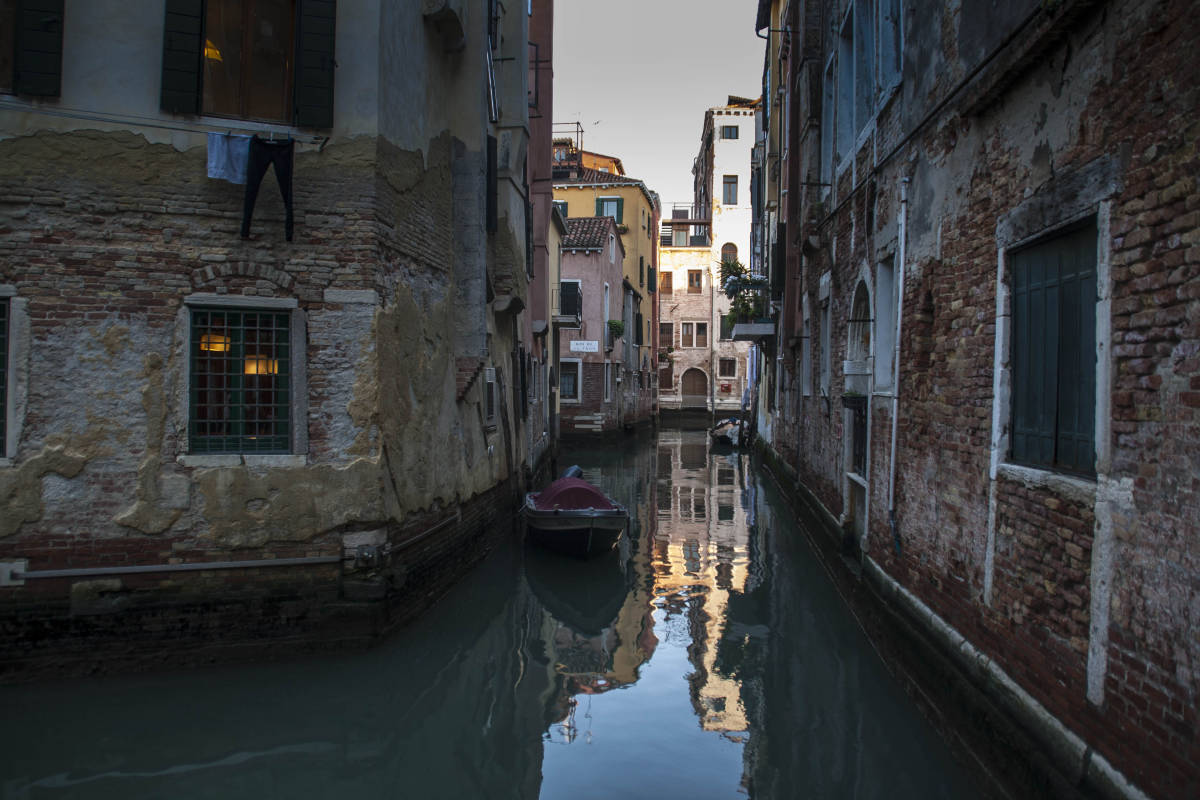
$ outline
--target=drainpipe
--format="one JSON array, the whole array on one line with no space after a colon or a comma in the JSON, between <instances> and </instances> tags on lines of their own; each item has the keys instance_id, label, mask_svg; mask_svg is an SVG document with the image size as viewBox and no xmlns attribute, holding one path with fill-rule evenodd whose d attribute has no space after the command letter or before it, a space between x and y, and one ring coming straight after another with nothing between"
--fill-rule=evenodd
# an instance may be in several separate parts
<instances>
[{"instance_id":1,"label":"drainpipe","mask_svg":"<svg viewBox=\"0 0 1200 800\"><path fill-rule=\"evenodd\" d=\"M897 307L893 364L894 368L892 400L892 418L889 471L889 504L888 519L896 555L901 555L901 544L895 516L895 492L898 427L898 416L900 385L900 363L906 253L906 228L909 176L901 178L900 191L900 215L898 223L898 257L899 265L897 281Z\"/></svg>"}]
</instances>

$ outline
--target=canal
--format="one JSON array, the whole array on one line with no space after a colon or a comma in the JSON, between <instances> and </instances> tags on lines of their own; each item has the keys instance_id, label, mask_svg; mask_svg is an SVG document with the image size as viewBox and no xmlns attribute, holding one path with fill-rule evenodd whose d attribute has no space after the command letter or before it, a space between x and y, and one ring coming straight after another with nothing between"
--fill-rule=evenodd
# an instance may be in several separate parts
<instances>
[{"instance_id":1,"label":"canal","mask_svg":"<svg viewBox=\"0 0 1200 800\"><path fill-rule=\"evenodd\" d=\"M427 616L372 650L283 662L0 688L8 724L0 731L0 790L3 798L305 798L309 797L520 798L952 798L979 796L980 790L887 670L849 613L773 485L742 454L711 451L703 431L667 429L587 448L565 444L561 465L573 464L632 510L629 535L610 559L573 562L513 543L497 549Z\"/></svg>"}]
</instances>

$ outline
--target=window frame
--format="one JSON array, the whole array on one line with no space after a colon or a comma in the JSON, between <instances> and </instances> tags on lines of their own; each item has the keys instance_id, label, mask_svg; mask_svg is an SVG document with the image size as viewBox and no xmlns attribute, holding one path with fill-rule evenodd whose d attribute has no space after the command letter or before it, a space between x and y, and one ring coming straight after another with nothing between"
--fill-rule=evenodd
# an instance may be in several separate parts
<instances>
[{"instance_id":1,"label":"window frame","mask_svg":"<svg viewBox=\"0 0 1200 800\"><path fill-rule=\"evenodd\" d=\"M719 138L722 140L738 140L740 137L740 126L736 124L731 125L725 124L720 125L720 133ZM732 135L728 134L732 131Z\"/></svg>"},{"instance_id":2,"label":"window frame","mask_svg":"<svg viewBox=\"0 0 1200 800\"><path fill-rule=\"evenodd\" d=\"M722 205L735 206L738 204L738 184L739 182L737 174L724 174L722 177Z\"/></svg>"},{"instance_id":3,"label":"window frame","mask_svg":"<svg viewBox=\"0 0 1200 800\"><path fill-rule=\"evenodd\" d=\"M1099 453L1096 418L1099 405L1097 377L1100 372L1097 354L1098 329L1097 310L1101 301L1097 218L1093 215L1009 248L1005 255L1009 301L1009 431L1004 460L1011 464L1095 480ZM1019 280L1019 273L1029 266L1031 274L1037 257L1071 245L1083 245L1070 253L1075 258L1071 266L1057 261L1055 278ZM1054 330L1035 330L1034 292L1054 296ZM1065 439L1075 439L1076 447L1090 445L1090 457L1084 459L1078 452L1073 460L1062 452ZM1075 430L1068 430L1063 418L1074 406L1076 418ZM1039 379L1053 378L1051 388L1043 381L1038 392L1025 389ZM1037 376L1039 359L1034 353L1052 341L1053 352L1040 353L1041 376ZM1041 313L1049 315L1050 304L1044 302ZM1066 289L1069 282L1077 283L1070 293ZM1037 440L1042 440L1042 452L1038 453ZM1074 330L1063 330L1076 322ZM1048 441L1049 456L1044 455Z\"/></svg>"},{"instance_id":4,"label":"window frame","mask_svg":"<svg viewBox=\"0 0 1200 800\"><path fill-rule=\"evenodd\" d=\"M664 269L659 272L658 279L658 290L660 294L673 295L673 271L668 269Z\"/></svg>"},{"instance_id":5,"label":"window frame","mask_svg":"<svg viewBox=\"0 0 1200 800\"><path fill-rule=\"evenodd\" d=\"M695 269L688 269L688 283L687 294L699 294L703 293L703 270Z\"/></svg>"},{"instance_id":6,"label":"window frame","mask_svg":"<svg viewBox=\"0 0 1200 800\"><path fill-rule=\"evenodd\" d=\"M616 224L623 224L623 198L619 196L600 195L596 197L596 217L611 217ZM606 206L610 202L615 204L616 214L607 213Z\"/></svg>"},{"instance_id":7,"label":"window frame","mask_svg":"<svg viewBox=\"0 0 1200 800\"><path fill-rule=\"evenodd\" d=\"M577 405L581 403L583 391L583 381L582 358L560 358L558 382L559 398L560 403ZM562 382L569 369L575 373L575 393L569 397L564 390Z\"/></svg>"},{"instance_id":8,"label":"window frame","mask_svg":"<svg viewBox=\"0 0 1200 800\"><path fill-rule=\"evenodd\" d=\"M733 357L718 357L718 378L738 378L737 358ZM732 365L732 370L726 374L725 370L726 363Z\"/></svg>"},{"instance_id":9,"label":"window frame","mask_svg":"<svg viewBox=\"0 0 1200 800\"><path fill-rule=\"evenodd\" d=\"M184 402L180 404L180 428L188 431L179 460L185 466L224 466L239 463L303 464L307 462L308 442L307 417L307 347L306 317L295 298L246 297L200 293L186 296L179 312L184 344L182 373ZM194 311L200 309L248 313L287 313L289 318L288 345L288 366L289 418L288 449L281 451L196 451L192 449L191 434L193 383L192 344Z\"/></svg>"}]
</instances>

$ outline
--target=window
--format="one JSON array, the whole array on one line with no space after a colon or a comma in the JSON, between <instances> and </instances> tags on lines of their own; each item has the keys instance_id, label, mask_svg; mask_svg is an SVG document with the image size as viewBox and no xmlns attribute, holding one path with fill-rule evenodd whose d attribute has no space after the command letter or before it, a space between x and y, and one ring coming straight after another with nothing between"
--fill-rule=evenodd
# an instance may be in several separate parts
<instances>
[{"instance_id":1,"label":"window","mask_svg":"<svg viewBox=\"0 0 1200 800\"><path fill-rule=\"evenodd\" d=\"M720 138L724 140L731 140L739 138L739 125L723 125L720 129Z\"/></svg>"},{"instance_id":2,"label":"window","mask_svg":"<svg viewBox=\"0 0 1200 800\"><path fill-rule=\"evenodd\" d=\"M834 75L834 61L831 57L828 63L823 77L823 98L821 118L820 179L821 183L828 184L832 182L834 145L835 84ZM821 191L828 191L825 187Z\"/></svg>"},{"instance_id":3,"label":"window","mask_svg":"<svg viewBox=\"0 0 1200 800\"><path fill-rule=\"evenodd\" d=\"M607 216L613 218L619 225L623 220L623 199L619 197L599 197L596 201L596 216L600 217Z\"/></svg>"},{"instance_id":4,"label":"window","mask_svg":"<svg viewBox=\"0 0 1200 800\"><path fill-rule=\"evenodd\" d=\"M673 322L659 322L659 346L665 348L673 346Z\"/></svg>"},{"instance_id":5,"label":"window","mask_svg":"<svg viewBox=\"0 0 1200 800\"><path fill-rule=\"evenodd\" d=\"M725 205L736 205L738 201L737 199L738 189L738 175L723 175L723 198L722 203Z\"/></svg>"},{"instance_id":6,"label":"window","mask_svg":"<svg viewBox=\"0 0 1200 800\"><path fill-rule=\"evenodd\" d=\"M0 458L4 458L7 453L7 438L8 378L8 362L10 303L9 298L0 298Z\"/></svg>"},{"instance_id":7,"label":"window","mask_svg":"<svg viewBox=\"0 0 1200 800\"><path fill-rule=\"evenodd\" d=\"M838 160L843 161L849 157L857 136L867 125L873 115L875 96L875 77L874 73L875 55L874 28L875 21L870 0L856 0L847 14L840 32L837 55L836 139Z\"/></svg>"},{"instance_id":8,"label":"window","mask_svg":"<svg viewBox=\"0 0 1200 800\"><path fill-rule=\"evenodd\" d=\"M901 78L902 50L902 29L900 17L900 0L877 0L879 19L879 84L882 89L888 89L898 84Z\"/></svg>"},{"instance_id":9,"label":"window","mask_svg":"<svg viewBox=\"0 0 1200 800\"><path fill-rule=\"evenodd\" d=\"M645 270L644 257L639 256L639 286L645 286Z\"/></svg>"},{"instance_id":10,"label":"window","mask_svg":"<svg viewBox=\"0 0 1200 800\"><path fill-rule=\"evenodd\" d=\"M565 201L554 201L553 206L558 210L560 214L565 220L568 216L568 203Z\"/></svg>"},{"instance_id":11,"label":"window","mask_svg":"<svg viewBox=\"0 0 1200 800\"><path fill-rule=\"evenodd\" d=\"M490 429L496 427L496 413L497 397L496 372L494 368L485 368L485 374L484 393L485 415L485 426Z\"/></svg>"},{"instance_id":12,"label":"window","mask_svg":"<svg viewBox=\"0 0 1200 800\"><path fill-rule=\"evenodd\" d=\"M37 2L14 0L0 0L0 30L5 34L0 39L0 93L13 93L32 96L57 97L61 92L63 17L63 0L41 0Z\"/></svg>"},{"instance_id":13,"label":"window","mask_svg":"<svg viewBox=\"0 0 1200 800\"><path fill-rule=\"evenodd\" d=\"M830 392L831 378L831 335L830 304L831 274L827 272L821 276L818 297L820 305L819 330L820 340L819 344L821 361L820 362L819 387L822 395L828 397Z\"/></svg>"},{"instance_id":14,"label":"window","mask_svg":"<svg viewBox=\"0 0 1200 800\"><path fill-rule=\"evenodd\" d=\"M851 11L843 24L839 38L837 56L837 84L835 134L838 161L843 161L849 156L854 140L853 115L854 105L854 58L853 35L853 14Z\"/></svg>"},{"instance_id":15,"label":"window","mask_svg":"<svg viewBox=\"0 0 1200 800\"><path fill-rule=\"evenodd\" d=\"M708 347L707 332L707 323L701 322L685 322L681 324L681 347Z\"/></svg>"},{"instance_id":16,"label":"window","mask_svg":"<svg viewBox=\"0 0 1200 800\"><path fill-rule=\"evenodd\" d=\"M688 270L688 293L702 293L702 270Z\"/></svg>"},{"instance_id":17,"label":"window","mask_svg":"<svg viewBox=\"0 0 1200 800\"><path fill-rule=\"evenodd\" d=\"M612 398L612 362L608 361L604 361L604 402L611 402Z\"/></svg>"},{"instance_id":18,"label":"window","mask_svg":"<svg viewBox=\"0 0 1200 800\"><path fill-rule=\"evenodd\" d=\"M689 245L689 227L686 225L676 225L672 227L672 246L679 247L685 247Z\"/></svg>"},{"instance_id":19,"label":"window","mask_svg":"<svg viewBox=\"0 0 1200 800\"><path fill-rule=\"evenodd\" d=\"M730 378L737 376L736 359L732 358L720 358L718 368L718 376Z\"/></svg>"},{"instance_id":20,"label":"window","mask_svg":"<svg viewBox=\"0 0 1200 800\"><path fill-rule=\"evenodd\" d=\"M582 303L581 282L577 280L564 280L559 283L560 303L559 314L566 316L582 316Z\"/></svg>"},{"instance_id":21,"label":"window","mask_svg":"<svg viewBox=\"0 0 1200 800\"><path fill-rule=\"evenodd\" d=\"M332 127L334 50L336 0L178 0L168 0L165 20L160 104L164 112L206 114L325 128Z\"/></svg>"},{"instance_id":22,"label":"window","mask_svg":"<svg viewBox=\"0 0 1200 800\"><path fill-rule=\"evenodd\" d=\"M730 242L726 242L722 247L721 252L721 262L736 262L738 259L738 249L736 245Z\"/></svg>"},{"instance_id":23,"label":"window","mask_svg":"<svg viewBox=\"0 0 1200 800\"><path fill-rule=\"evenodd\" d=\"M571 360L563 359L561 364L560 383L560 399L565 402L578 402L581 395L581 362L577 360Z\"/></svg>"},{"instance_id":24,"label":"window","mask_svg":"<svg viewBox=\"0 0 1200 800\"><path fill-rule=\"evenodd\" d=\"M736 316L732 313L720 314L720 327L719 336L721 340L732 340L733 328L736 323Z\"/></svg>"},{"instance_id":25,"label":"window","mask_svg":"<svg viewBox=\"0 0 1200 800\"><path fill-rule=\"evenodd\" d=\"M200 307L191 310L189 417L189 449L191 453L287 453L291 451L291 314L287 311L248 310Z\"/></svg>"},{"instance_id":26,"label":"window","mask_svg":"<svg viewBox=\"0 0 1200 800\"><path fill-rule=\"evenodd\" d=\"M1095 467L1094 429L1096 386L1096 228L1094 222L1013 252L1010 257L1012 285L1012 426L1011 457L1015 462L1093 475Z\"/></svg>"},{"instance_id":27,"label":"window","mask_svg":"<svg viewBox=\"0 0 1200 800\"><path fill-rule=\"evenodd\" d=\"M876 272L875 333L876 348L875 353L875 384L877 389L891 388L893 381L893 368L897 303L895 296L894 258L878 263Z\"/></svg>"},{"instance_id":28,"label":"window","mask_svg":"<svg viewBox=\"0 0 1200 800\"><path fill-rule=\"evenodd\" d=\"M802 299L802 320L803 318L800 367L801 391L804 396L810 396L812 392L812 367L811 316L809 302L809 295L805 294Z\"/></svg>"},{"instance_id":29,"label":"window","mask_svg":"<svg viewBox=\"0 0 1200 800\"><path fill-rule=\"evenodd\" d=\"M673 390L673 362L668 361L664 362L660 362L659 379L659 391L669 392Z\"/></svg>"},{"instance_id":30,"label":"window","mask_svg":"<svg viewBox=\"0 0 1200 800\"><path fill-rule=\"evenodd\" d=\"M659 292L668 295L673 294L673 273L670 271L662 271L659 276Z\"/></svg>"}]
</instances>

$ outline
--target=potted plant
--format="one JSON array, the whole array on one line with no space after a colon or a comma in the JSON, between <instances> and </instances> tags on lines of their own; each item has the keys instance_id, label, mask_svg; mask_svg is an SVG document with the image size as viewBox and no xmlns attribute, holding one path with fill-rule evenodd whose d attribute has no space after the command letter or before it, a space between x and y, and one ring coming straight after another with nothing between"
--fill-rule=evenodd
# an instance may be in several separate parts
<instances>
[{"instance_id":1,"label":"potted plant","mask_svg":"<svg viewBox=\"0 0 1200 800\"><path fill-rule=\"evenodd\" d=\"M622 338L624 331L624 323L622 320L610 319L607 323L609 332L613 339Z\"/></svg>"}]
</instances>

